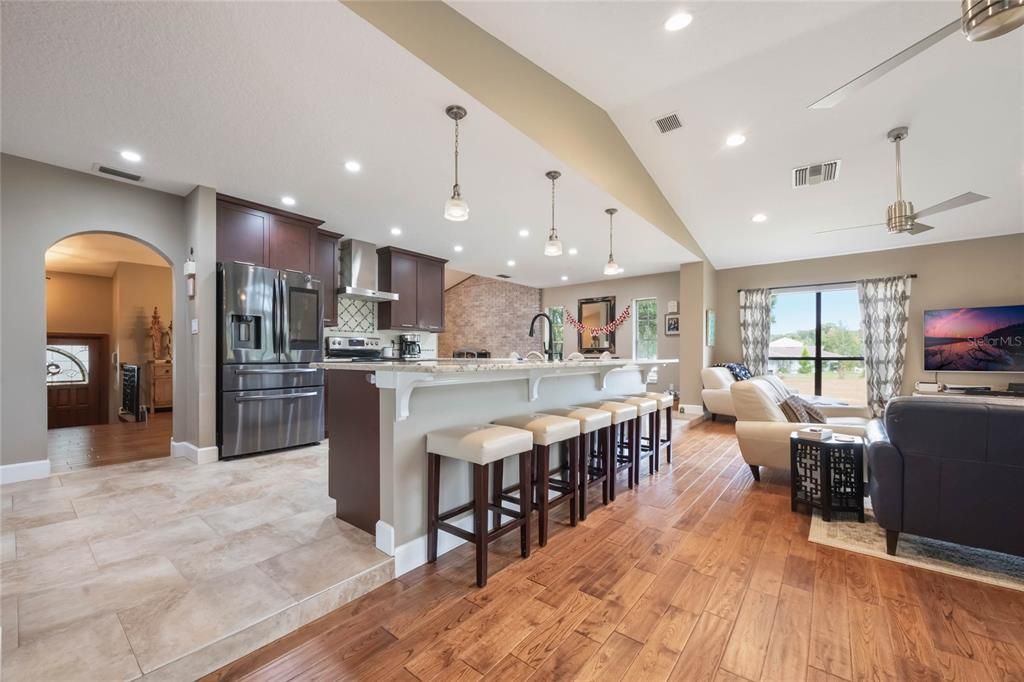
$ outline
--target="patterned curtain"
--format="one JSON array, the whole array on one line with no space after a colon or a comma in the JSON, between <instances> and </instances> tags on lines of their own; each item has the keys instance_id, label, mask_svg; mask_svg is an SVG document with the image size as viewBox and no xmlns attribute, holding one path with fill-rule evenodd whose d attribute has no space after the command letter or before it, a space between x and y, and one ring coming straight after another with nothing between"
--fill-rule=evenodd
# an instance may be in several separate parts
<instances>
[{"instance_id":1,"label":"patterned curtain","mask_svg":"<svg viewBox=\"0 0 1024 682\"><path fill-rule=\"evenodd\" d=\"M768 370L768 356L770 340L772 289L748 289L739 291L741 346L743 361L754 376L765 375Z\"/></svg>"},{"instance_id":2,"label":"patterned curtain","mask_svg":"<svg viewBox=\"0 0 1024 682\"><path fill-rule=\"evenodd\" d=\"M863 335L868 404L875 416L881 416L888 401L900 393L904 369L909 314L910 280L906 275L858 281L858 289Z\"/></svg>"}]
</instances>

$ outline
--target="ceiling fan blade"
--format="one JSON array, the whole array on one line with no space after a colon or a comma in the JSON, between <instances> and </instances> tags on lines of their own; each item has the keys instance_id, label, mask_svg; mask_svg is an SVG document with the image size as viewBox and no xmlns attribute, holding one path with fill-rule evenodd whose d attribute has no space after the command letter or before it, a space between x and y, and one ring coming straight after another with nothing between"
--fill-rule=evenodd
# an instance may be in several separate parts
<instances>
[{"instance_id":1,"label":"ceiling fan blade","mask_svg":"<svg viewBox=\"0 0 1024 682\"><path fill-rule=\"evenodd\" d=\"M973 203L988 199L990 197L971 192L967 192L955 197L916 212L913 217L916 219L922 217L957 208Z\"/></svg>"},{"instance_id":2,"label":"ceiling fan blade","mask_svg":"<svg viewBox=\"0 0 1024 682\"><path fill-rule=\"evenodd\" d=\"M873 227L885 226L887 224L885 222L870 224L848 227L817 231L815 234L822 234L834 232L852 230Z\"/></svg>"},{"instance_id":3,"label":"ceiling fan blade","mask_svg":"<svg viewBox=\"0 0 1024 682\"><path fill-rule=\"evenodd\" d=\"M931 46L959 30L962 25L959 18L954 21L886 60L835 90L807 107L813 109L827 109L835 106L852 93L870 84Z\"/></svg>"},{"instance_id":4,"label":"ceiling fan blade","mask_svg":"<svg viewBox=\"0 0 1024 682\"><path fill-rule=\"evenodd\" d=\"M902 232L906 234L915 235L934 229L934 227L926 224L920 223L915 222L913 226L909 229Z\"/></svg>"}]
</instances>

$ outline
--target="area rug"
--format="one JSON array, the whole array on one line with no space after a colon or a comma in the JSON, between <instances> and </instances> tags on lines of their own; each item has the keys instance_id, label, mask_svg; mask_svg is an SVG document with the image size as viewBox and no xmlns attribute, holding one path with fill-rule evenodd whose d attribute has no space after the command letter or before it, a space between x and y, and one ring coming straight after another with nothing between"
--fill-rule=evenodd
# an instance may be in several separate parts
<instances>
[{"instance_id":1,"label":"area rug","mask_svg":"<svg viewBox=\"0 0 1024 682\"><path fill-rule=\"evenodd\" d=\"M832 522L823 521L818 510L814 511L809 536L811 542L978 581L1024 592L1024 558L901 533L896 556L886 554L885 530L878 525L870 509L867 509L863 525L856 520L856 514L834 513Z\"/></svg>"}]
</instances>

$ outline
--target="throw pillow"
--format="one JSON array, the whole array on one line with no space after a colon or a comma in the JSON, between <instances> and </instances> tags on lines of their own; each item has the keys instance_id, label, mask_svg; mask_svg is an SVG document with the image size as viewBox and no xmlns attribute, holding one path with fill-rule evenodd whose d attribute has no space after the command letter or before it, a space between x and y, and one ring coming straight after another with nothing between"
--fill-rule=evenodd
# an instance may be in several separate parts
<instances>
[{"instance_id":1,"label":"throw pillow","mask_svg":"<svg viewBox=\"0 0 1024 682\"><path fill-rule=\"evenodd\" d=\"M826 423L826 419L824 415L818 408L799 396L795 395L791 395L784 400L779 404L780 408L786 416L787 420L792 423Z\"/></svg>"},{"instance_id":2,"label":"throw pillow","mask_svg":"<svg viewBox=\"0 0 1024 682\"><path fill-rule=\"evenodd\" d=\"M737 381L744 381L752 378L753 376L749 369L743 363L727 363L725 366L732 374Z\"/></svg>"}]
</instances>

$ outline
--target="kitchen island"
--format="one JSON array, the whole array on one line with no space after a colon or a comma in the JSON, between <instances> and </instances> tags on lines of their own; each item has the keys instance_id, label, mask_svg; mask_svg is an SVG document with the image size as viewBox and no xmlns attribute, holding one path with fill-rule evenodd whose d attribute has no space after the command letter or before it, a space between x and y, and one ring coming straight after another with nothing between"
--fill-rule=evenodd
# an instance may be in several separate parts
<instances>
[{"instance_id":1,"label":"kitchen island","mask_svg":"<svg viewBox=\"0 0 1024 682\"><path fill-rule=\"evenodd\" d=\"M312 365L324 369L330 400L327 417L329 434L329 493L336 503L338 517L375 535L378 548L394 557L397 576L426 562L426 433L435 429L463 424L484 423L500 418L643 392L651 371L678 362L674 359L632 360L519 361L507 359L473 359L411 362L373 362L329 361ZM442 470L442 509L456 506L470 499L470 467L463 462L445 461ZM446 551L463 542L442 533L438 552Z\"/></svg>"}]
</instances>

